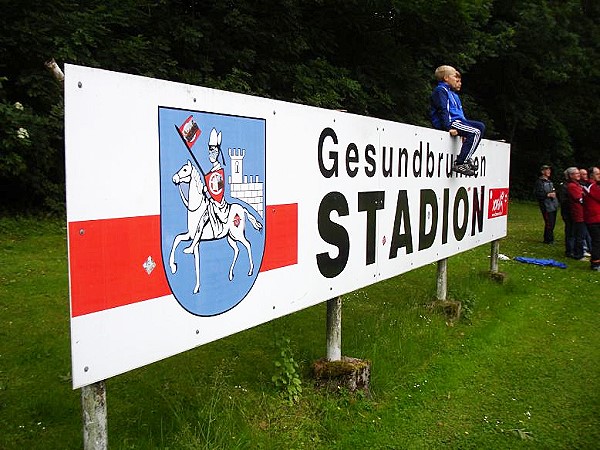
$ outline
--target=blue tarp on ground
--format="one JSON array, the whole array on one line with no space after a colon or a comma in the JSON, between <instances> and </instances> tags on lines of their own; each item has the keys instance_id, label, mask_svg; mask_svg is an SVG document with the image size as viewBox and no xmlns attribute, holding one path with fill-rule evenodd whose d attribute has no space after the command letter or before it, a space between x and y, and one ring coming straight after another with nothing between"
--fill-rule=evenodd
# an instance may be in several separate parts
<instances>
[{"instance_id":1,"label":"blue tarp on ground","mask_svg":"<svg viewBox=\"0 0 600 450\"><path fill-rule=\"evenodd\" d=\"M564 269L568 266L564 263L550 259L543 259L523 257L514 257L514 260L519 262L537 265L558 267Z\"/></svg>"}]
</instances>

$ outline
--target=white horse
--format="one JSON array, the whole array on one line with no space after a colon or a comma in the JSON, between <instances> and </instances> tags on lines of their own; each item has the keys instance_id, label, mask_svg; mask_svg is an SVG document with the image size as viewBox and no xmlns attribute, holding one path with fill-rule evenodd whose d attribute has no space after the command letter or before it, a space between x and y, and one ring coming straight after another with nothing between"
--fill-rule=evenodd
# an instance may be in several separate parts
<instances>
[{"instance_id":1,"label":"white horse","mask_svg":"<svg viewBox=\"0 0 600 450\"><path fill-rule=\"evenodd\" d=\"M172 178L173 183L178 186L181 198L187 210L187 231L177 235L174 239L169 259L169 264L172 274L176 274L177 266L175 259L175 250L182 241L192 240L192 248L188 247L183 252L194 254L196 284L193 292L198 294L200 287L199 241L214 240L227 237L227 241L234 251L233 259L229 271L229 281L233 280L234 275L233 270L239 254L237 242L241 242L247 250L249 259L249 269L248 276L252 276L254 267L250 243L245 236L246 216L256 230L262 230L262 225L250 212L239 203L231 203L227 216L216 230L210 225L208 208L210 201L203 192L204 186L202 179L198 171L188 160ZM186 197L181 184L189 184L188 197ZM194 240L197 233L201 233L199 239Z\"/></svg>"}]
</instances>

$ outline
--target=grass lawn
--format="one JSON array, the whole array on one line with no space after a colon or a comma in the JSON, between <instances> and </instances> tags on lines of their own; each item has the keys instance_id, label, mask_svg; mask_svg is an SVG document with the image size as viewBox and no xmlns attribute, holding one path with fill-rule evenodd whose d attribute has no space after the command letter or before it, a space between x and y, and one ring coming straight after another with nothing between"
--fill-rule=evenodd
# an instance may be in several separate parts
<instances>
[{"instance_id":1,"label":"grass lawn","mask_svg":"<svg viewBox=\"0 0 600 450\"><path fill-rule=\"evenodd\" d=\"M508 236L500 245L501 254L555 259L569 264L567 269L536 266L509 261L499 263L507 278L503 285L488 279L490 246L486 245L448 259L450 297L462 301L465 316L451 327L443 316L426 308L436 293L436 264L432 264L343 297L343 355L372 360L371 397L316 391L311 382L310 365L325 354L325 303L108 380L107 385L109 441L111 449L257 449L356 449L430 449L442 447L466 449L596 449L600 440L600 274L589 270L588 263L564 259L564 246L541 244L543 223L536 204L510 203ZM81 392L71 390L69 318L65 225L58 221L26 218L0 218L0 449L82 449ZM276 336L287 336L294 360L298 362L303 391L298 404L288 405L271 381L281 350L276 343ZM563 239L561 222L557 227L557 242Z\"/></svg>"}]
</instances>

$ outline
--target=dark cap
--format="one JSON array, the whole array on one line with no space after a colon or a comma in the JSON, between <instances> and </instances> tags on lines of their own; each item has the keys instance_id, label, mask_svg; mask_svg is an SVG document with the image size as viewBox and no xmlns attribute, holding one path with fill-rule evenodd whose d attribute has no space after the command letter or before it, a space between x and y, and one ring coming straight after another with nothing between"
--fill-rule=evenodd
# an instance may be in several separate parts
<instances>
[{"instance_id":1,"label":"dark cap","mask_svg":"<svg viewBox=\"0 0 600 450\"><path fill-rule=\"evenodd\" d=\"M542 165L540 169L540 171L543 171L547 169L551 169L551 166L547 165Z\"/></svg>"}]
</instances>

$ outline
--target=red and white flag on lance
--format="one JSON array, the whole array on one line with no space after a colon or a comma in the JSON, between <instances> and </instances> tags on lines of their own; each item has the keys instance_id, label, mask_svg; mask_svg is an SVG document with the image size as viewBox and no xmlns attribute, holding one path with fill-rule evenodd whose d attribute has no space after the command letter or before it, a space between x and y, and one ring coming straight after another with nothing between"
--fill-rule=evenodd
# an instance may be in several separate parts
<instances>
[{"instance_id":1,"label":"red and white flag on lance","mask_svg":"<svg viewBox=\"0 0 600 450\"><path fill-rule=\"evenodd\" d=\"M185 142L187 147L191 149L201 135L201 130L198 125L194 118L191 114L178 129Z\"/></svg>"}]
</instances>

